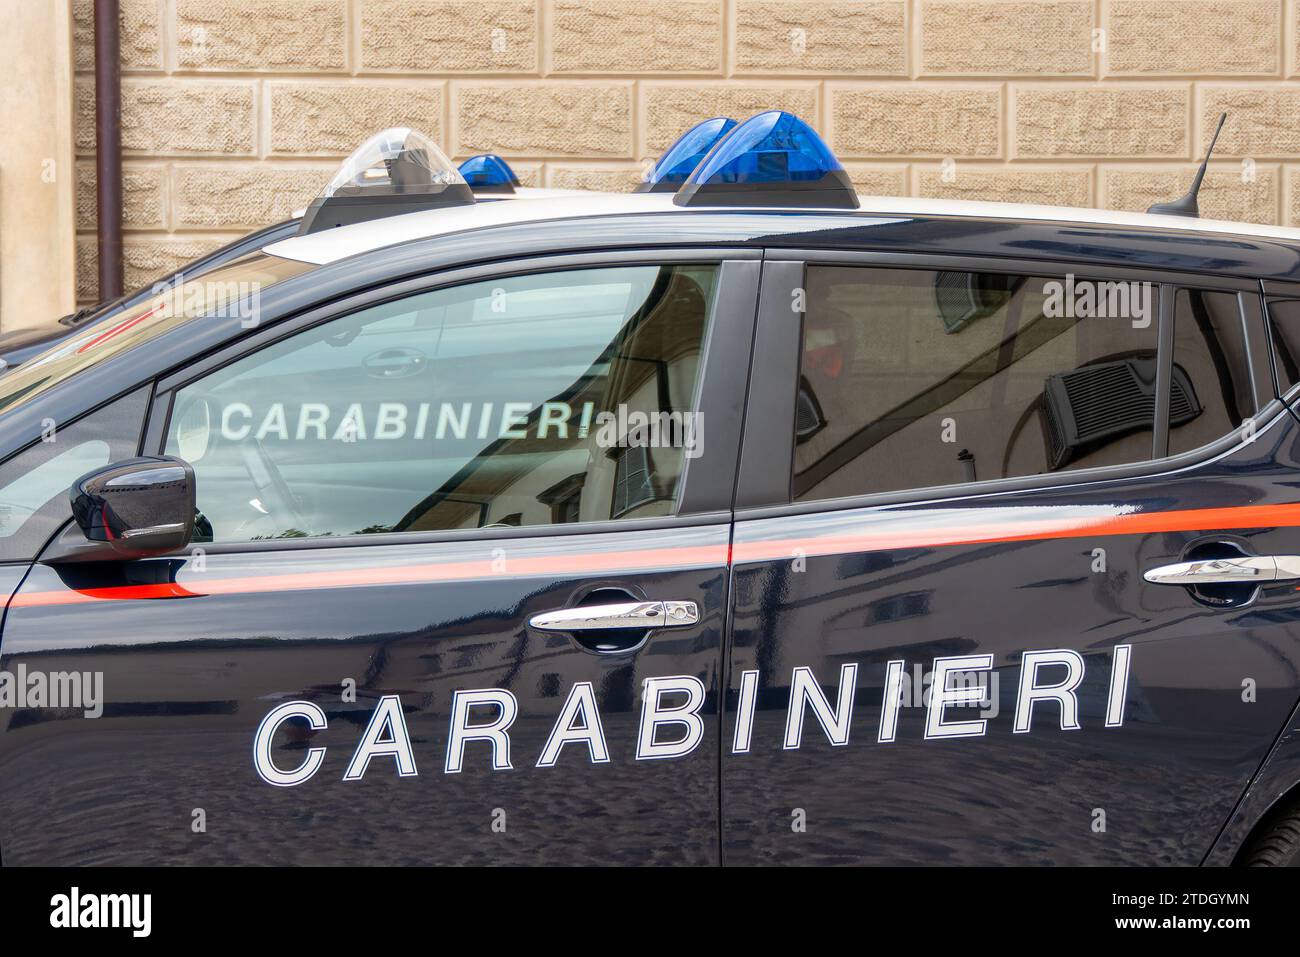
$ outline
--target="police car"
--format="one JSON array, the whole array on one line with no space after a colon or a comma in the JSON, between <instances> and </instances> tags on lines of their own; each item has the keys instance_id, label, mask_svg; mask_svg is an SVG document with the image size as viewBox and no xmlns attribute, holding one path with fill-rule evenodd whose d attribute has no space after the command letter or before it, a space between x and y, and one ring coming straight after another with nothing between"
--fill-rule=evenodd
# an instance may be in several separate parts
<instances>
[{"instance_id":1,"label":"police car","mask_svg":"<svg viewBox=\"0 0 1300 957\"><path fill-rule=\"evenodd\" d=\"M6 864L518 863L1221 864L1294 860L1300 753L1300 329L1300 230L1194 219L1195 194L1157 214L858 197L829 148L798 117L772 112L691 132L653 168L641 193L482 202L435 145L410 132L376 137L351 158L287 237L79 333L0 379L0 851Z\"/></svg>"}]
</instances>

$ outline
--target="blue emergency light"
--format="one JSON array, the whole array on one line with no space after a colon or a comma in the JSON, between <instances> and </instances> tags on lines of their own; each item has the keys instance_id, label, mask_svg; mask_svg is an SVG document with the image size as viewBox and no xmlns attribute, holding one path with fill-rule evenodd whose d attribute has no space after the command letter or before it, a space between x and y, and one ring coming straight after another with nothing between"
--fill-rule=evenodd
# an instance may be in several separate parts
<instances>
[{"instance_id":1,"label":"blue emergency light","mask_svg":"<svg viewBox=\"0 0 1300 957\"><path fill-rule=\"evenodd\" d=\"M718 142L675 194L674 203L681 206L735 206L859 208L857 195L841 163L812 128L798 117L783 111L768 111L747 119Z\"/></svg>"},{"instance_id":2,"label":"blue emergency light","mask_svg":"<svg viewBox=\"0 0 1300 957\"><path fill-rule=\"evenodd\" d=\"M701 122L685 132L666 150L646 175L636 192L676 192L717 142L739 124L729 117L714 117Z\"/></svg>"},{"instance_id":3,"label":"blue emergency light","mask_svg":"<svg viewBox=\"0 0 1300 957\"><path fill-rule=\"evenodd\" d=\"M509 194L515 192L515 188L521 186L519 179L510 166L497 154L482 154L471 157L460 164L459 171L473 192L489 194Z\"/></svg>"}]
</instances>

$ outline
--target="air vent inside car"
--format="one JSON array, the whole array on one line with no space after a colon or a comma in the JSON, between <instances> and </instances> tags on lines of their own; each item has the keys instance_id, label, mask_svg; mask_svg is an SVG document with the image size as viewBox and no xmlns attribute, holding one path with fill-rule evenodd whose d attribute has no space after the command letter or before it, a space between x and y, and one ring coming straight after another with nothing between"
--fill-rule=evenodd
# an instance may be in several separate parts
<instances>
[{"instance_id":1,"label":"air vent inside car","mask_svg":"<svg viewBox=\"0 0 1300 957\"><path fill-rule=\"evenodd\" d=\"M1122 360L1098 363L1048 377L1044 389L1048 443L1049 469L1059 469L1095 444L1143 429L1152 429L1154 421L1156 361L1152 358ZM1186 371L1176 364L1172 368L1170 427L1186 424L1202 412Z\"/></svg>"},{"instance_id":2,"label":"air vent inside car","mask_svg":"<svg viewBox=\"0 0 1300 957\"><path fill-rule=\"evenodd\" d=\"M796 443L805 442L820 431L826 424L822 410L806 378L801 377L800 385L797 395L795 430Z\"/></svg>"},{"instance_id":3,"label":"air vent inside car","mask_svg":"<svg viewBox=\"0 0 1300 957\"><path fill-rule=\"evenodd\" d=\"M934 286L937 306L947 335L955 333L974 320L995 312L1007 302L1010 294L1024 281L1023 277L1005 275L951 271L941 271L935 274Z\"/></svg>"}]
</instances>

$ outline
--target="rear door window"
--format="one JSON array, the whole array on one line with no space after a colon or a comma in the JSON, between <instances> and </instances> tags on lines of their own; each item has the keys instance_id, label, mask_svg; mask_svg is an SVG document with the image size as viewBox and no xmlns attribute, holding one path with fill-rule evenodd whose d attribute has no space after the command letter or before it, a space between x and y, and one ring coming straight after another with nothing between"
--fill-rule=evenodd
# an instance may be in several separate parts
<instances>
[{"instance_id":1,"label":"rear door window","mask_svg":"<svg viewBox=\"0 0 1300 957\"><path fill-rule=\"evenodd\" d=\"M794 452L793 497L797 500L822 499L1139 462L1152 457L1156 373L1158 292L1157 284L961 271L811 265L807 271L807 294Z\"/></svg>"}]
</instances>

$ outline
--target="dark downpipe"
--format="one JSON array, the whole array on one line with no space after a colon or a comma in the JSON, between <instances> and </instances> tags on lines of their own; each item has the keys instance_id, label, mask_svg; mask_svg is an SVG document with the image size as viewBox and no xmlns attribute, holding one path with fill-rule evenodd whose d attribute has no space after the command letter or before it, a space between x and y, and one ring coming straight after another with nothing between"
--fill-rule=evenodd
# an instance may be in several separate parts
<instances>
[{"instance_id":1,"label":"dark downpipe","mask_svg":"<svg viewBox=\"0 0 1300 957\"><path fill-rule=\"evenodd\" d=\"M98 300L105 301L117 298L123 294L121 119L119 0L94 0L95 56L97 215Z\"/></svg>"}]
</instances>

